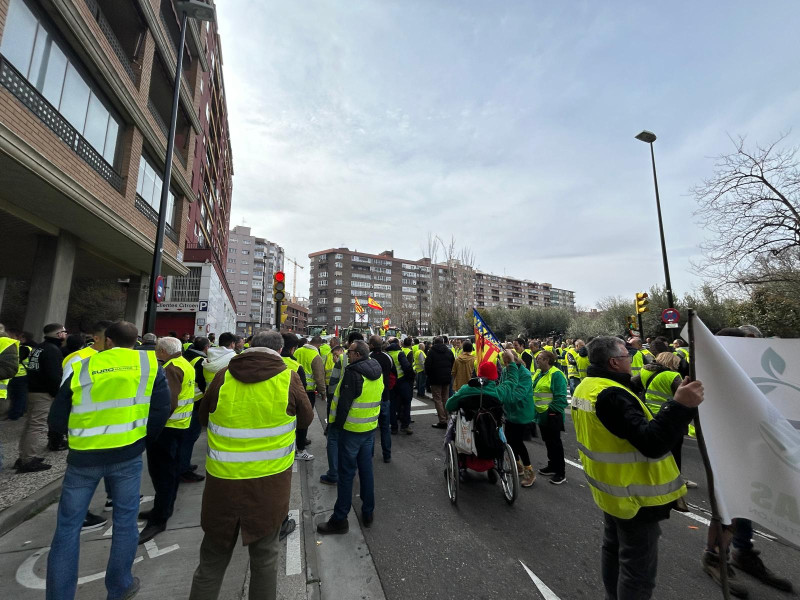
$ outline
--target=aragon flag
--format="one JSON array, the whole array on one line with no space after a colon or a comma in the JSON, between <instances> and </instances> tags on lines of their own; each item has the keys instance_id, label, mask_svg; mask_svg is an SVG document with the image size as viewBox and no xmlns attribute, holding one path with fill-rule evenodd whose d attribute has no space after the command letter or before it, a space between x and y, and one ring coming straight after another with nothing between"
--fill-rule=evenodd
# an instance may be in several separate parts
<instances>
[{"instance_id":1,"label":"aragon flag","mask_svg":"<svg viewBox=\"0 0 800 600\"><path fill-rule=\"evenodd\" d=\"M355 312L360 314L364 313L364 309L357 298L355 298Z\"/></svg>"},{"instance_id":2,"label":"aragon flag","mask_svg":"<svg viewBox=\"0 0 800 600\"><path fill-rule=\"evenodd\" d=\"M368 297L367 305L371 308L377 310L382 311L383 309L381 305L375 300L372 297Z\"/></svg>"}]
</instances>

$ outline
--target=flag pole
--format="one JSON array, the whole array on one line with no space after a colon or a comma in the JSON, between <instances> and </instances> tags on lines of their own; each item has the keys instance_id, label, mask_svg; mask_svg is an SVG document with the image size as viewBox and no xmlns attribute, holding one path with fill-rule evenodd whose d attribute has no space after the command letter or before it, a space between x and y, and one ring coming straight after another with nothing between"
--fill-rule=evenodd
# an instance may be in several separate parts
<instances>
[{"instance_id":1,"label":"flag pole","mask_svg":"<svg viewBox=\"0 0 800 600\"><path fill-rule=\"evenodd\" d=\"M728 579L728 566L727 562L728 550L728 540L719 513L715 491L713 470L711 466L699 416L699 410L696 409L694 420L697 440L705 470L708 487L709 499L711 511L711 521L710 528L718 546L718 563L720 571L720 582L724 600L730 600L730 593ZM694 322L696 315L694 309L690 308L688 312L688 324L690 367L690 380L696 381L696 369L697 355L695 351Z\"/></svg>"}]
</instances>

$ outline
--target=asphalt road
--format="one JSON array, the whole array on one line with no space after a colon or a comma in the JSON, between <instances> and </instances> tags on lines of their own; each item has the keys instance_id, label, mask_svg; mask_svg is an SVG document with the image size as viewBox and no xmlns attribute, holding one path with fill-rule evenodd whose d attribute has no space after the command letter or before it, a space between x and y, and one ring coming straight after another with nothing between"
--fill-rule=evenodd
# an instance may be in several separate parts
<instances>
[{"instance_id":1,"label":"asphalt road","mask_svg":"<svg viewBox=\"0 0 800 600\"><path fill-rule=\"evenodd\" d=\"M484 474L473 474L470 481L460 485L457 507L450 504L446 491L442 445L443 431L431 428L437 417L423 413L433 404L428 399L426 407L415 401L414 436L393 435L393 463L384 464L376 447L376 508L374 525L364 532L388 600L437 598L492 599L500 598L595 599L604 597L600 572L600 549L602 537L602 514L594 503L579 466L574 431L569 415L563 439L567 458L567 484L553 486L541 475L532 488L522 489L514 506L507 506L499 484L491 485ZM721 589L701 570L700 560L707 534L708 503L702 464L695 440L686 439L683 454L683 474L700 485L686 496L693 512L688 516L675 512L662 525L656 599L722 598ZM755 543L768 567L800 585L800 552L778 540L755 536ZM750 598L770 600L796 597L766 586L744 573L738 577L749 587ZM538 438L527 443L535 468L546 463L546 448ZM523 564L553 593L540 592Z\"/></svg>"}]
</instances>

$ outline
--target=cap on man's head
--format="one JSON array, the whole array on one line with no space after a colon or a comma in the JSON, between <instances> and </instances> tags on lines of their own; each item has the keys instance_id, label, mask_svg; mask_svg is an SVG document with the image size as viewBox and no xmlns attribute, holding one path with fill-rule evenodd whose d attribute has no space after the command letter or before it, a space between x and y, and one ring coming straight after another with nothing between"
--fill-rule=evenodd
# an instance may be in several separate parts
<instances>
[{"instance_id":1,"label":"cap on man's head","mask_svg":"<svg viewBox=\"0 0 800 600\"><path fill-rule=\"evenodd\" d=\"M152 333L146 333L142 338L143 343L150 344L154 344L157 342L157 338L156 334Z\"/></svg>"},{"instance_id":2,"label":"cap on man's head","mask_svg":"<svg viewBox=\"0 0 800 600\"><path fill-rule=\"evenodd\" d=\"M494 363L488 362L483 362L479 367L478 372L478 376L491 380L497 380L498 376L497 368Z\"/></svg>"}]
</instances>

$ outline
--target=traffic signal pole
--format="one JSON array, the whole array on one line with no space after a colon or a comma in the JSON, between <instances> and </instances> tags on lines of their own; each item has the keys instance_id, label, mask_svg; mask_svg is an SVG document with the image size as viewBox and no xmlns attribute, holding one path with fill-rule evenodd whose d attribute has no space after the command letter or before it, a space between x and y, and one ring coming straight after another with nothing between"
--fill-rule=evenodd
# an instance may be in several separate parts
<instances>
[{"instance_id":1,"label":"traffic signal pole","mask_svg":"<svg viewBox=\"0 0 800 600\"><path fill-rule=\"evenodd\" d=\"M637 315L639 334L640 339L644 342L645 336L644 336L642 315L643 314L639 313Z\"/></svg>"}]
</instances>

